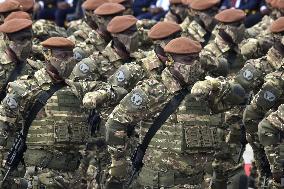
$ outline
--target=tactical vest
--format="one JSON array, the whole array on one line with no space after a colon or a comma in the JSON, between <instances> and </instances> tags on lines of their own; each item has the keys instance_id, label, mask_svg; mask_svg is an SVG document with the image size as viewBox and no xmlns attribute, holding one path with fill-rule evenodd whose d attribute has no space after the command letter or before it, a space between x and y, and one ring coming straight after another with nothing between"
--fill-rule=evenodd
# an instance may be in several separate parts
<instances>
[{"instance_id":1,"label":"tactical vest","mask_svg":"<svg viewBox=\"0 0 284 189\"><path fill-rule=\"evenodd\" d=\"M155 148L155 150L161 150L172 151L178 153L196 154L201 153L213 153L221 147L225 140L225 134L223 129L221 129L221 126L224 121L224 114L211 115L208 107L205 102L200 102L195 100L191 95L187 95L175 114L170 116L166 123L160 129L152 140L149 147L151 148ZM148 130L149 124L141 124L141 133L143 137Z\"/></svg>"},{"instance_id":2,"label":"tactical vest","mask_svg":"<svg viewBox=\"0 0 284 189\"><path fill-rule=\"evenodd\" d=\"M80 145L85 144L90 135L90 131L87 122L87 113L84 112L80 106L80 102L68 87L61 90L56 92L47 102L43 110L39 113L29 129L29 133L27 139L27 144L29 149L41 149L45 147L49 149L74 149Z\"/></svg>"}]
</instances>

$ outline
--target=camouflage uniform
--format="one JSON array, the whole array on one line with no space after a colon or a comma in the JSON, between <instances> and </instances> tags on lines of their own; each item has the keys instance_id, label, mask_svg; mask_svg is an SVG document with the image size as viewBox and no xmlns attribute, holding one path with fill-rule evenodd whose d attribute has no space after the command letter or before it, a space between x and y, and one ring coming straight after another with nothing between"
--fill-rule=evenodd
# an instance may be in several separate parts
<instances>
[{"instance_id":1,"label":"camouflage uniform","mask_svg":"<svg viewBox=\"0 0 284 189\"><path fill-rule=\"evenodd\" d=\"M79 167L81 156L79 150L90 140L91 130L87 123L87 114L80 106L80 102L67 86L63 79L69 76L75 64L75 60L71 56L74 45L72 42L64 38L50 38L42 43L45 47L49 47L53 51L43 51L47 60L46 67L38 71L31 77L27 76L10 83L8 89L8 93L0 106L1 124L1 133L4 139L0 146L7 148L11 146L11 142L27 118L28 114L37 113L29 129L26 142L27 146L27 150L24 157L27 168L25 178L30 188L76 188L81 188L81 172L77 171ZM31 112L30 109L45 91L47 91L56 83L61 83L63 88L59 89L47 102L40 112ZM60 59L59 56L65 57L67 60ZM58 75L53 74L55 68ZM60 42L58 46L58 39Z\"/></svg>"},{"instance_id":2,"label":"camouflage uniform","mask_svg":"<svg viewBox=\"0 0 284 189\"><path fill-rule=\"evenodd\" d=\"M197 102L189 94L179 107L176 113L172 115L161 128L153 139L146 153L144 160L145 165L138 179L138 184L135 188L145 187L154 188L158 188L162 187L169 188L204 188L204 177L206 172L212 174L211 164L214 158L214 153L224 147L224 131L218 128L223 120L222 114L210 117L207 107ZM171 67L165 68L160 75L146 79L139 83L130 93L125 96L111 114L106 124L107 128L107 138L109 146L109 150L112 156L112 163L110 173L114 182L121 182L125 177L127 164L125 159L127 150L129 146L129 142L127 138L127 131L129 126L140 125L140 137L142 139L147 130L157 115L163 108L166 103L182 88L176 75L174 77ZM185 82L189 84L203 77L203 72L198 65L201 65L195 61L189 75L189 70L180 72L182 78L186 78ZM166 65L173 65L176 63L172 62ZM233 163L229 159L228 163ZM211 126L208 132L209 125Z\"/></svg>"},{"instance_id":3,"label":"camouflage uniform","mask_svg":"<svg viewBox=\"0 0 284 189\"><path fill-rule=\"evenodd\" d=\"M226 75L228 72L228 68L231 72L239 68L243 65L243 61L238 45L243 39L243 35L245 31L244 25L242 23L242 19L238 19L232 24L223 22L218 20L218 24L214 30L215 36L214 40L210 41L203 49L200 54L201 61L210 67L216 70L217 75ZM233 25L235 24L240 24L237 26Z\"/></svg>"},{"instance_id":4,"label":"camouflage uniform","mask_svg":"<svg viewBox=\"0 0 284 189\"><path fill-rule=\"evenodd\" d=\"M59 91L52 96L33 122L29 132L28 137L26 142L28 147L24 157L27 167L27 171L25 178L32 187L36 189L45 186L48 188L60 188L60 184L66 187L70 184L74 184L74 180L79 181L74 172L78 169L80 158L79 147L87 142L90 132L88 127L86 114L80 107L80 103L67 87ZM19 127L17 124L23 122L23 117L28 109L41 93L43 91L48 90L53 83L51 78L43 68L35 73L35 77L26 79L23 78L9 84L8 93L1 106L1 122L9 126L12 130L8 132L9 139L12 139ZM59 186L56 185L59 181ZM75 185L77 186L81 183Z\"/></svg>"},{"instance_id":5,"label":"camouflage uniform","mask_svg":"<svg viewBox=\"0 0 284 189\"><path fill-rule=\"evenodd\" d=\"M210 5L211 7L206 6L208 7L201 9L197 9L199 2L196 1L195 4L191 4L191 6L188 12L188 15L183 21L180 25L183 29L183 36L189 37L194 40L198 41L204 46L207 44L213 33L212 32L216 24L213 17L218 11L218 2L215 2L215 5Z\"/></svg>"},{"instance_id":6,"label":"camouflage uniform","mask_svg":"<svg viewBox=\"0 0 284 189\"><path fill-rule=\"evenodd\" d=\"M210 94L207 92L214 90L213 94L209 96L210 108L215 112L225 111L230 109L234 107L235 105L239 105L246 102L247 95L258 90L264 82L264 77L268 74L277 70L281 68L282 64L282 60L283 52L281 46L278 41L268 52L267 55L261 58L247 61L243 68L231 79L224 79L220 78L218 79L208 78L208 81L197 82L192 89L192 93L198 97L201 94ZM257 128L258 122L262 119L254 115L255 114L256 109L247 108L244 114L243 120L245 124L247 135L247 139L253 149L257 167L259 172L260 176L267 174L267 168L265 165L266 162L263 149L258 140L257 133ZM202 98L209 98L202 95L201 99ZM255 107L254 106L247 106L249 107ZM280 58L281 62L278 62ZM267 113L264 110L263 113Z\"/></svg>"}]
</instances>

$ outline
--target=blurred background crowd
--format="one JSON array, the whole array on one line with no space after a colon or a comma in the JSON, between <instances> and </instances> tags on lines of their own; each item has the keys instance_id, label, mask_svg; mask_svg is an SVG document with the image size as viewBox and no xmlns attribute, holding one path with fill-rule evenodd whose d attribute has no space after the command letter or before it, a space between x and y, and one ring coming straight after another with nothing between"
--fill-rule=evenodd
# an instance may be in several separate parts
<instances>
[{"instance_id":1,"label":"blurred background crowd","mask_svg":"<svg viewBox=\"0 0 284 189\"><path fill-rule=\"evenodd\" d=\"M68 22L74 20L79 19L83 17L83 11L81 6L84 0L36 0L36 4L34 5L35 19L45 19L55 21L57 25L63 27ZM244 10L247 14L247 17L245 21L245 26L250 27L259 22L264 15L268 14L268 9L266 5L264 0L223 0L220 6L220 11L226 9L232 8ZM164 18L167 12L171 11L171 8L169 0L133 0L132 9L135 16L139 19L152 19L158 21ZM119 4L120 0L113 0L113 2L118 2ZM0 2L3 1L5 0L0 0Z\"/></svg>"}]
</instances>

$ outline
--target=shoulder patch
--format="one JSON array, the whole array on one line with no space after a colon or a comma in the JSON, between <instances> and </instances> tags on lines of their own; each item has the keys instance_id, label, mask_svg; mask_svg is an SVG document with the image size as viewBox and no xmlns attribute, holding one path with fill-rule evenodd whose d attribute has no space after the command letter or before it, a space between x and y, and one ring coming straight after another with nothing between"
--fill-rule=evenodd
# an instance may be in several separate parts
<instances>
[{"instance_id":1,"label":"shoulder patch","mask_svg":"<svg viewBox=\"0 0 284 189\"><path fill-rule=\"evenodd\" d=\"M270 102L271 102L275 101L276 97L273 93L269 91L265 91L264 96L264 98Z\"/></svg>"},{"instance_id":2,"label":"shoulder patch","mask_svg":"<svg viewBox=\"0 0 284 189\"><path fill-rule=\"evenodd\" d=\"M123 82L125 80L125 76L124 72L120 70L120 71L117 72L116 77L118 82Z\"/></svg>"},{"instance_id":3,"label":"shoulder patch","mask_svg":"<svg viewBox=\"0 0 284 189\"><path fill-rule=\"evenodd\" d=\"M140 95L139 93L134 93L131 97L131 102L136 106L140 106L142 104L143 100L143 99Z\"/></svg>"},{"instance_id":4,"label":"shoulder patch","mask_svg":"<svg viewBox=\"0 0 284 189\"><path fill-rule=\"evenodd\" d=\"M249 80L253 79L254 76L253 73L249 70L248 69L243 72L243 76L246 80L250 81Z\"/></svg>"},{"instance_id":5,"label":"shoulder patch","mask_svg":"<svg viewBox=\"0 0 284 189\"><path fill-rule=\"evenodd\" d=\"M83 63L79 65L79 68L81 72L85 74L89 72L90 68L87 64Z\"/></svg>"}]
</instances>

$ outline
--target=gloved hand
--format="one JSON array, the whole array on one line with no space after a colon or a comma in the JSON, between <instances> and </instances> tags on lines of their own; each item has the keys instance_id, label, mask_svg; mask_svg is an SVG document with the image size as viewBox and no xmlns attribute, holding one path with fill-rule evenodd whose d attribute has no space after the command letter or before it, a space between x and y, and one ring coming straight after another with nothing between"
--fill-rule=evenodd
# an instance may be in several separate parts
<instances>
[{"instance_id":1,"label":"gloved hand","mask_svg":"<svg viewBox=\"0 0 284 189\"><path fill-rule=\"evenodd\" d=\"M84 107L89 108L95 108L105 103L108 98L108 92L105 90L100 90L96 91L87 93L86 94L83 99L83 103Z\"/></svg>"},{"instance_id":2,"label":"gloved hand","mask_svg":"<svg viewBox=\"0 0 284 189\"><path fill-rule=\"evenodd\" d=\"M218 90L218 86L220 81L218 79L209 77L206 77L207 79L203 81L199 81L195 83L191 90L191 94L198 100L204 100L208 99L210 94L214 91Z\"/></svg>"}]
</instances>

